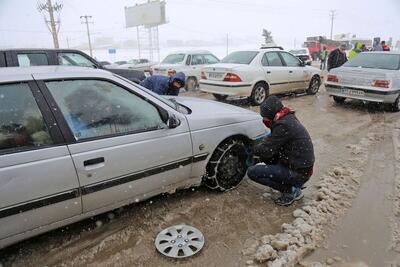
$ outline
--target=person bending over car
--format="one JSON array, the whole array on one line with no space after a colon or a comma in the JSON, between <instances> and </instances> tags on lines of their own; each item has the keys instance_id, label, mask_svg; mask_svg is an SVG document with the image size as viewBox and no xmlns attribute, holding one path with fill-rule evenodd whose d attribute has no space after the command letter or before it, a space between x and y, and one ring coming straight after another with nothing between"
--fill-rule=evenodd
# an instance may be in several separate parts
<instances>
[{"instance_id":1,"label":"person bending over car","mask_svg":"<svg viewBox=\"0 0 400 267\"><path fill-rule=\"evenodd\" d=\"M160 95L173 95L177 96L178 95L181 88L184 87L185 83L185 74L181 72L177 72L174 76L169 77L158 75L154 75L147 78L139 84L150 90Z\"/></svg>"},{"instance_id":2,"label":"person bending over car","mask_svg":"<svg viewBox=\"0 0 400 267\"><path fill-rule=\"evenodd\" d=\"M253 155L258 156L263 164L259 164L249 167L247 174L250 179L258 183L265 185L281 192L281 196L275 200L275 204L286 206L291 205L294 201L299 200L303 197L302 187L309 179L313 172L313 167L315 159L313 146L310 135L305 128L296 117L293 110L283 106L280 100L275 96L269 96L261 106L260 111L264 124L271 129L271 134L266 137L263 142L253 147Z\"/></svg>"}]
</instances>

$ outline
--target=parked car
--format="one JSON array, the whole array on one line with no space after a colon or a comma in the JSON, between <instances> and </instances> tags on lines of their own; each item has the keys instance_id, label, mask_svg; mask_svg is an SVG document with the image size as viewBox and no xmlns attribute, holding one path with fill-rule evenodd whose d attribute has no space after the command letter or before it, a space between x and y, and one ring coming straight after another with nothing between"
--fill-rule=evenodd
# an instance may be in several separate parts
<instances>
[{"instance_id":1,"label":"parked car","mask_svg":"<svg viewBox=\"0 0 400 267\"><path fill-rule=\"evenodd\" d=\"M311 67L312 61L313 61L308 49L303 48L301 49L296 49L288 51L297 57L307 65L310 65Z\"/></svg>"},{"instance_id":2,"label":"parked car","mask_svg":"<svg viewBox=\"0 0 400 267\"><path fill-rule=\"evenodd\" d=\"M130 69L138 70L141 71L145 72L150 73L152 72L151 67L157 63L153 62L152 62L147 59L134 59L130 60L125 64L120 65L119 68Z\"/></svg>"},{"instance_id":3,"label":"parked car","mask_svg":"<svg viewBox=\"0 0 400 267\"><path fill-rule=\"evenodd\" d=\"M204 184L214 189L225 190L233 188L239 184L246 172L246 148L267 134L262 119L258 114L235 106L197 98L164 98L124 78L103 70L73 67L44 66L25 68L0 68L0 248L30 237L131 203L140 201L161 193L173 192L177 189Z\"/></svg>"},{"instance_id":4,"label":"parked car","mask_svg":"<svg viewBox=\"0 0 400 267\"><path fill-rule=\"evenodd\" d=\"M309 94L314 94L318 92L321 82L322 77L319 69L313 67L307 66L295 56L278 48L267 48L263 49L232 52L218 63L203 68L200 82L200 90L205 92L212 93L216 99L221 100L225 99L229 96L242 97L248 97L254 105L260 105L266 98L269 94L281 94L300 90L305 91Z\"/></svg>"},{"instance_id":5,"label":"parked car","mask_svg":"<svg viewBox=\"0 0 400 267\"><path fill-rule=\"evenodd\" d=\"M6 50L0 50L0 67L22 67L46 65L54 65L77 66L104 69L122 76L134 82L138 83L146 78L143 71L132 70L115 68L110 66L105 67L94 59L81 51L70 49L10 49Z\"/></svg>"},{"instance_id":6,"label":"parked car","mask_svg":"<svg viewBox=\"0 0 400 267\"><path fill-rule=\"evenodd\" d=\"M331 69L327 77L325 84L326 90L330 96L333 96L334 101L338 103L343 103L347 98L352 99L357 99L365 101L383 103L387 104L393 111L400 111L400 102L399 98L400 94L400 52L369 52L365 53L361 53L347 62L342 67Z\"/></svg>"},{"instance_id":7,"label":"parked car","mask_svg":"<svg viewBox=\"0 0 400 267\"><path fill-rule=\"evenodd\" d=\"M152 67L152 72L156 75L162 75L167 76L169 70L174 70L177 72L183 72L186 77L185 89L190 90L195 89L198 85L201 75L201 68L206 65L218 63L219 59L210 52L208 51L185 51L181 52L170 54L159 64Z\"/></svg>"},{"instance_id":8,"label":"parked car","mask_svg":"<svg viewBox=\"0 0 400 267\"><path fill-rule=\"evenodd\" d=\"M124 60L122 61L118 61L114 62L114 64L119 65L119 66L125 64L127 64L129 62Z\"/></svg>"}]
</instances>

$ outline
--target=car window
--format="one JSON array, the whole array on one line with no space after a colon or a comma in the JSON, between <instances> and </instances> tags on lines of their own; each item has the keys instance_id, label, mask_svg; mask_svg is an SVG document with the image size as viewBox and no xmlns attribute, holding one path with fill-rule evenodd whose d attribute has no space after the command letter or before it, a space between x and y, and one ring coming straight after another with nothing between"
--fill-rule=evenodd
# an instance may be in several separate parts
<instances>
[{"instance_id":1,"label":"car window","mask_svg":"<svg viewBox=\"0 0 400 267\"><path fill-rule=\"evenodd\" d=\"M221 63L225 63L242 64L250 64L259 52L253 51L236 51L238 52L233 52L221 60Z\"/></svg>"},{"instance_id":2,"label":"car window","mask_svg":"<svg viewBox=\"0 0 400 267\"><path fill-rule=\"evenodd\" d=\"M21 53L17 54L18 63L20 67L38 66L45 65L49 65L48 62L47 55L44 53Z\"/></svg>"},{"instance_id":3,"label":"car window","mask_svg":"<svg viewBox=\"0 0 400 267\"><path fill-rule=\"evenodd\" d=\"M5 57L4 53L0 52L0 67L6 67Z\"/></svg>"},{"instance_id":4,"label":"car window","mask_svg":"<svg viewBox=\"0 0 400 267\"><path fill-rule=\"evenodd\" d=\"M0 151L8 149L38 147L51 144L53 143L41 113L33 95L28 85L22 83L20 84L16 84L0 85Z\"/></svg>"},{"instance_id":5,"label":"car window","mask_svg":"<svg viewBox=\"0 0 400 267\"><path fill-rule=\"evenodd\" d=\"M185 57L185 54L170 54L160 63L165 64L177 64L183 62Z\"/></svg>"},{"instance_id":6,"label":"car window","mask_svg":"<svg viewBox=\"0 0 400 267\"><path fill-rule=\"evenodd\" d=\"M204 63L207 64L215 64L219 62L219 59L214 56L215 55L209 54L205 54L203 55Z\"/></svg>"},{"instance_id":7,"label":"car window","mask_svg":"<svg viewBox=\"0 0 400 267\"><path fill-rule=\"evenodd\" d=\"M199 65L204 64L202 55L192 55L192 58L191 65Z\"/></svg>"},{"instance_id":8,"label":"car window","mask_svg":"<svg viewBox=\"0 0 400 267\"><path fill-rule=\"evenodd\" d=\"M79 54L75 53L58 53L58 59L59 65L76 66L86 67L95 68L97 67L96 64L85 57Z\"/></svg>"},{"instance_id":9,"label":"car window","mask_svg":"<svg viewBox=\"0 0 400 267\"><path fill-rule=\"evenodd\" d=\"M269 66L268 60L266 56L266 54L264 54L264 56L262 58L261 62L262 66Z\"/></svg>"},{"instance_id":10,"label":"car window","mask_svg":"<svg viewBox=\"0 0 400 267\"><path fill-rule=\"evenodd\" d=\"M190 65L191 59L191 55L188 55L186 61L186 65Z\"/></svg>"},{"instance_id":11,"label":"car window","mask_svg":"<svg viewBox=\"0 0 400 267\"><path fill-rule=\"evenodd\" d=\"M263 56L265 56L267 63L268 61L268 66L283 66L283 64L279 55L277 52L268 52Z\"/></svg>"},{"instance_id":12,"label":"car window","mask_svg":"<svg viewBox=\"0 0 400 267\"><path fill-rule=\"evenodd\" d=\"M354 57L343 65L347 67L372 68L379 69L396 70L400 70L400 54L375 53L361 53L355 57Z\"/></svg>"},{"instance_id":13,"label":"car window","mask_svg":"<svg viewBox=\"0 0 400 267\"><path fill-rule=\"evenodd\" d=\"M156 107L152 104L119 86L109 82L97 80L69 80L67 81L56 81L46 82L47 86L52 94L74 135L76 140L129 133L133 132L157 129L161 128L165 126Z\"/></svg>"},{"instance_id":14,"label":"car window","mask_svg":"<svg viewBox=\"0 0 400 267\"><path fill-rule=\"evenodd\" d=\"M286 66L292 67L296 67L300 66L300 62L298 58L288 53L281 52L280 54L281 54L286 64Z\"/></svg>"}]
</instances>

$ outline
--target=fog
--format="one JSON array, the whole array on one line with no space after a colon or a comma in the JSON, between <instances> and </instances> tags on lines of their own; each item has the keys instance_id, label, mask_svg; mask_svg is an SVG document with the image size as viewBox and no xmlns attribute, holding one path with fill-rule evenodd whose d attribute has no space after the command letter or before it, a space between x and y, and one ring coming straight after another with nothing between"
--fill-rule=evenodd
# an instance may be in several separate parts
<instances>
[{"instance_id":1,"label":"fog","mask_svg":"<svg viewBox=\"0 0 400 267\"><path fill-rule=\"evenodd\" d=\"M168 23L159 27L160 44L163 45L168 40L205 40L214 42L225 40L228 33L230 42L239 44L248 43L257 46L264 41L261 35L263 27L271 31L276 42L288 48L299 47L307 36L324 35L329 37L330 31L330 23L329 10L336 10L336 17L334 23L334 34L343 33L351 33L364 38L371 38L378 36L386 40L391 36L396 42L400 37L398 30L400 23L400 1L394 0L386 0L370 2L357 0L345 1L310 0L306 1L290 0L273 1L253 0L166 0L166 10ZM115 41L136 40L136 30L132 28L125 28L124 14L124 6L129 6L146 1L112 0L51 0L63 4L63 8L60 13L61 25L59 35L60 47L76 47L87 42L85 25L81 24L80 15L91 15L94 23L90 25L92 33L92 41L104 37L111 37ZM0 0L0 47L53 47L51 36L44 22L43 16L37 9L37 0Z\"/></svg>"}]
</instances>

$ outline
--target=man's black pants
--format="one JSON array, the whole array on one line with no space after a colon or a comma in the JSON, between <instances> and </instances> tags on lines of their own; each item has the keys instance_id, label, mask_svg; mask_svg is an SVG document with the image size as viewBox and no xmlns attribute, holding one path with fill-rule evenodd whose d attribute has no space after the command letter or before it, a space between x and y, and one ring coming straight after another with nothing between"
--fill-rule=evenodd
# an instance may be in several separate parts
<instances>
[{"instance_id":1,"label":"man's black pants","mask_svg":"<svg viewBox=\"0 0 400 267\"><path fill-rule=\"evenodd\" d=\"M247 174L250 179L258 183L265 185L281 192L286 193L291 192L292 187L296 187L300 188L308 181L309 177L297 172L290 169L286 166L282 164L270 165L264 165L259 164L248 168Z\"/></svg>"}]
</instances>

